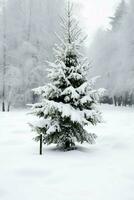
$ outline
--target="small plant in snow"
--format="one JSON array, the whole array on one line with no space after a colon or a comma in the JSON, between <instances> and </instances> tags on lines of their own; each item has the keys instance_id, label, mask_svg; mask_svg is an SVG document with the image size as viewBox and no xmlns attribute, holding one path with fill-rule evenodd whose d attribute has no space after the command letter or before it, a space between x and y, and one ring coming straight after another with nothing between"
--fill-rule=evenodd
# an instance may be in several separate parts
<instances>
[{"instance_id":1,"label":"small plant in snow","mask_svg":"<svg viewBox=\"0 0 134 200\"><path fill-rule=\"evenodd\" d=\"M61 44L60 46L56 46L54 50L56 59L54 63L49 62L48 76L50 80L50 83L43 87L38 88L33 91L41 97L41 102L33 105L32 109L32 113L38 117L37 122L32 124L33 130L37 133L36 140L39 141L41 134L43 139L44 144L48 144L48 145L52 143L57 145L65 150L69 150L75 147L75 142L83 143L87 142L91 144L95 142L96 136L95 134L90 133L85 130L85 125L95 125L101 122L101 116L100 112L96 108L96 103L98 102L101 90L93 90L94 79L88 81L87 75L87 71L89 67L86 60L80 52L81 46L83 39L81 35L81 30L77 22L74 18L72 12L72 6L68 2L68 7L66 12L66 16L61 19L62 22L61 25L64 31L63 32L62 38L59 37Z\"/></svg>"}]
</instances>

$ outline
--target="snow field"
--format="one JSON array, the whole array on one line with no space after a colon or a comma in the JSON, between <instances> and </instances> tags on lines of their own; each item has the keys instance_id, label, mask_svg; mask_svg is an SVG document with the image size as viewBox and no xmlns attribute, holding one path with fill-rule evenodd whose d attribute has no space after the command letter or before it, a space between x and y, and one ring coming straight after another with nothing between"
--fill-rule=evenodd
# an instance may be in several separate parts
<instances>
[{"instance_id":1,"label":"snow field","mask_svg":"<svg viewBox=\"0 0 134 200\"><path fill-rule=\"evenodd\" d=\"M29 111L15 111L8 113L0 113L0 200L39 200L43 199L50 200L125 200L134 200L134 118L134 113L133 108L116 108L112 106L102 106L101 109L103 113L104 123L90 129L98 135L98 138L95 145L90 145L86 144L82 145L78 145L78 150L69 152L62 152L55 150L55 146L44 147L43 152L44 150L43 156L39 156L39 145L32 140L34 133L32 133L28 125L29 121L33 120L32 116L25 114Z\"/></svg>"}]
</instances>

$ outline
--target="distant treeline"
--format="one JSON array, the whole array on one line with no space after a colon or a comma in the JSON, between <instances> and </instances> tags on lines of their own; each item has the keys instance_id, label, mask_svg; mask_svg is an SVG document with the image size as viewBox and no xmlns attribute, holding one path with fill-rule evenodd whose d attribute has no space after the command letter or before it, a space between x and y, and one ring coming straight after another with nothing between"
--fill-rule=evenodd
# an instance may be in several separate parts
<instances>
[{"instance_id":1,"label":"distant treeline","mask_svg":"<svg viewBox=\"0 0 134 200\"><path fill-rule=\"evenodd\" d=\"M59 15L63 14L65 1L61 0L53 0L55 1L45 0L41 1L35 0L2 0L0 4L1 8L0 27L0 102L2 105L2 111L9 110L11 105L16 107L25 106L29 103L34 102L36 97L33 95L32 88L44 85L47 81L47 75L46 71L47 67L47 60L50 60L53 56L53 45L58 42L55 32L59 29Z\"/></svg>"},{"instance_id":2,"label":"distant treeline","mask_svg":"<svg viewBox=\"0 0 134 200\"><path fill-rule=\"evenodd\" d=\"M118 106L124 105L122 106L130 105L134 104L134 1L130 0L128 4L125 0L122 0L119 4L115 12L113 17L109 17L110 23L109 28L106 30L99 29L97 33L93 42L90 48L90 57L93 58L93 64L92 75L100 75L101 77L98 82L98 85L105 88L108 94L104 97L102 101L108 103L112 103Z\"/></svg>"},{"instance_id":3,"label":"distant treeline","mask_svg":"<svg viewBox=\"0 0 134 200\"><path fill-rule=\"evenodd\" d=\"M103 96L100 101L101 103L108 104L114 104L116 106L130 106L134 105L134 95L133 93L129 94L127 91L124 95L125 96L115 96L111 97L107 96Z\"/></svg>"}]
</instances>

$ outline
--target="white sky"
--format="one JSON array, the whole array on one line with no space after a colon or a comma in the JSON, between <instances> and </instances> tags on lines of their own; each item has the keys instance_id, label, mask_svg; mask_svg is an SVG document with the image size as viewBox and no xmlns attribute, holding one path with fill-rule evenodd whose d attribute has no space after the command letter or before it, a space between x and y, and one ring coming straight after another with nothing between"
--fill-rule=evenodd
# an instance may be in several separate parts
<instances>
[{"instance_id":1,"label":"white sky","mask_svg":"<svg viewBox=\"0 0 134 200\"><path fill-rule=\"evenodd\" d=\"M86 29L89 35L91 41L93 37L98 28L103 27L105 28L108 27L109 19L107 18L113 15L116 8L118 4L121 0L75 0L73 1L78 2L80 3L78 7L78 11L80 15L81 17L82 15L82 22L84 25Z\"/></svg>"}]
</instances>

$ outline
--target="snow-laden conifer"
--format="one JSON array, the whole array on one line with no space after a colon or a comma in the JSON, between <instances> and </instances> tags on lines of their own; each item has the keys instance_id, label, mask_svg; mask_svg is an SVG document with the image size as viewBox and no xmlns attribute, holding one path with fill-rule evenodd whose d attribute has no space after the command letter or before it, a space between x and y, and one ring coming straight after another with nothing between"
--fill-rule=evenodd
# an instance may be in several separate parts
<instances>
[{"instance_id":1,"label":"snow-laden conifer","mask_svg":"<svg viewBox=\"0 0 134 200\"><path fill-rule=\"evenodd\" d=\"M87 142L91 144L95 142L96 135L88 132L85 128L86 125L95 125L101 122L101 113L97 110L96 105L99 99L102 90L97 90L93 89L95 79L88 80L87 75L89 65L86 58L84 58L81 52L82 46L82 42L84 41L84 37L82 36L82 32L77 21L75 19L73 15L73 9L72 4L68 3L65 16L61 20L62 34L58 36L61 43L59 46L57 44L54 50L55 56L55 63L48 62L49 67L48 71L48 75L50 82L46 86L34 89L35 94L39 95L41 98L41 102L33 105L32 109L32 113L38 117L38 120L34 123L32 125L33 130L37 133L36 139L38 142L41 134L43 137L43 142L48 145L52 143L57 145L65 150L68 150L74 148L76 142L82 143Z\"/></svg>"}]
</instances>

